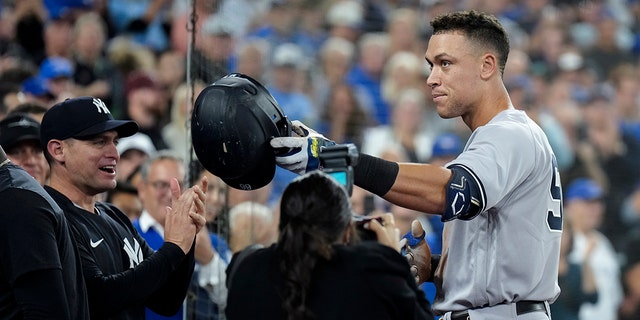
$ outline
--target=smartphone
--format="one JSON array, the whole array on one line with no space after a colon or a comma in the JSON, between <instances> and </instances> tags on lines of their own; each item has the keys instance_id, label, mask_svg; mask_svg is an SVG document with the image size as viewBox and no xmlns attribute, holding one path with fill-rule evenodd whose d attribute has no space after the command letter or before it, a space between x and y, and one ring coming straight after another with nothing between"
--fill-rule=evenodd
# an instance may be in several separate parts
<instances>
[{"instance_id":1,"label":"smartphone","mask_svg":"<svg viewBox=\"0 0 640 320\"><path fill-rule=\"evenodd\" d=\"M355 226L360 240L367 241L377 241L377 237L374 231L364 228L364 224L374 219L378 221L381 225L383 221L382 217L377 217L358 215L354 215L352 219L355 223Z\"/></svg>"}]
</instances>

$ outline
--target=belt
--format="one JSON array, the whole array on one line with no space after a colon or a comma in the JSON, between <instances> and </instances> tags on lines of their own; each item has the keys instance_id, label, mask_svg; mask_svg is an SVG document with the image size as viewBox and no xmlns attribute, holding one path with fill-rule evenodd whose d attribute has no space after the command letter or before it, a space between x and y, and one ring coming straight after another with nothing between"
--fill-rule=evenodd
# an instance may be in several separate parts
<instances>
[{"instance_id":1,"label":"belt","mask_svg":"<svg viewBox=\"0 0 640 320\"><path fill-rule=\"evenodd\" d=\"M520 301L516 303L516 311L517 315L520 315L532 312L540 311L544 311L546 314L546 307L544 302L540 301ZM455 311L451 313L451 320L470 320L468 310L462 311Z\"/></svg>"}]
</instances>

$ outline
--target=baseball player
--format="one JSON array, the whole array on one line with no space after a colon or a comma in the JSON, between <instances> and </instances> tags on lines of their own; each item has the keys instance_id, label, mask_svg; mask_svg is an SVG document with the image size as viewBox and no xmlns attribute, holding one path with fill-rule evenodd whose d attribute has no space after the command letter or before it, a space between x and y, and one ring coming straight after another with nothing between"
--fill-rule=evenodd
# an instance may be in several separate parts
<instances>
[{"instance_id":1,"label":"baseball player","mask_svg":"<svg viewBox=\"0 0 640 320\"><path fill-rule=\"evenodd\" d=\"M354 170L355 184L380 196L393 203L423 212L439 214L445 223L442 255L434 275L437 292L432 309L445 320L550 319L549 305L560 293L557 278L562 222L562 190L555 157L544 133L524 112L514 108L503 82L502 76L509 51L508 35L494 16L475 11L451 12L436 18L431 22L433 30L425 56L431 68L427 83L439 115L444 118L461 117L472 133L462 153L444 167L427 164L397 163L362 154ZM273 138L270 143L273 148L296 148L293 152L277 157L277 165L298 173L316 169L310 160L317 157L319 147L332 142L295 120L293 133L303 130L303 136Z\"/></svg>"},{"instance_id":2,"label":"baseball player","mask_svg":"<svg viewBox=\"0 0 640 320\"><path fill-rule=\"evenodd\" d=\"M85 283L82 274L78 250L74 244L70 225L63 212L37 181L25 170L10 160L0 145L0 206L1 210L0 235L0 319L33 319L80 320L89 319L89 308Z\"/></svg>"},{"instance_id":3,"label":"baseball player","mask_svg":"<svg viewBox=\"0 0 640 320\"><path fill-rule=\"evenodd\" d=\"M44 188L61 209L68 220L79 252L87 291L91 319L145 319L145 306L157 313L168 316L176 313L182 305L194 270L194 245L195 235L206 222L203 216L207 185L204 179L201 186L195 186L181 193L177 179L172 179L170 186L172 197L171 207L165 206L164 241L158 250L153 250L143 237L138 233L125 213L111 204L95 200L97 195L116 187L116 167L119 157L116 147L119 138L132 135L139 129L135 122L127 120L115 120L104 103L100 99L91 97L78 97L65 100L52 106L45 114L42 121L40 135L46 157L51 167L50 183Z\"/></svg>"}]
</instances>

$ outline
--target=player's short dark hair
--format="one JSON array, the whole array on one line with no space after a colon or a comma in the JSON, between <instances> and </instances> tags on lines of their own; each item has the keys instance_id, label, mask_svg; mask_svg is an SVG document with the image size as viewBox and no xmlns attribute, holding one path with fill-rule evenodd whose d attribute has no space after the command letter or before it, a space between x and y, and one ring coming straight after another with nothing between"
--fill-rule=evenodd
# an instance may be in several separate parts
<instances>
[{"instance_id":1,"label":"player's short dark hair","mask_svg":"<svg viewBox=\"0 0 640 320\"><path fill-rule=\"evenodd\" d=\"M490 14L473 10L461 11L444 14L437 17L430 22L433 29L433 34L440 34L455 31L463 32L467 37L477 44L483 46L487 46L494 50L497 54L501 74L503 74L510 48L508 34L496 17Z\"/></svg>"}]
</instances>

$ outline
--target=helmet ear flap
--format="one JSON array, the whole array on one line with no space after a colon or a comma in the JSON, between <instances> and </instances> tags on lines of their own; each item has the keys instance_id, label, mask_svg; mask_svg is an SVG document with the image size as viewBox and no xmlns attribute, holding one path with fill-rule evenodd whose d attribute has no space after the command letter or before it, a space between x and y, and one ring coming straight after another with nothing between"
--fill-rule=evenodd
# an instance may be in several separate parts
<instances>
[{"instance_id":1,"label":"helmet ear flap","mask_svg":"<svg viewBox=\"0 0 640 320\"><path fill-rule=\"evenodd\" d=\"M291 135L291 123L267 89L254 79L246 75L238 73L231 73L208 86L199 94L195 102L191 123L191 138L195 153L204 168L220 178L233 188L247 190L260 188L271 182L275 173L275 153L268 143L272 138Z\"/></svg>"}]
</instances>

